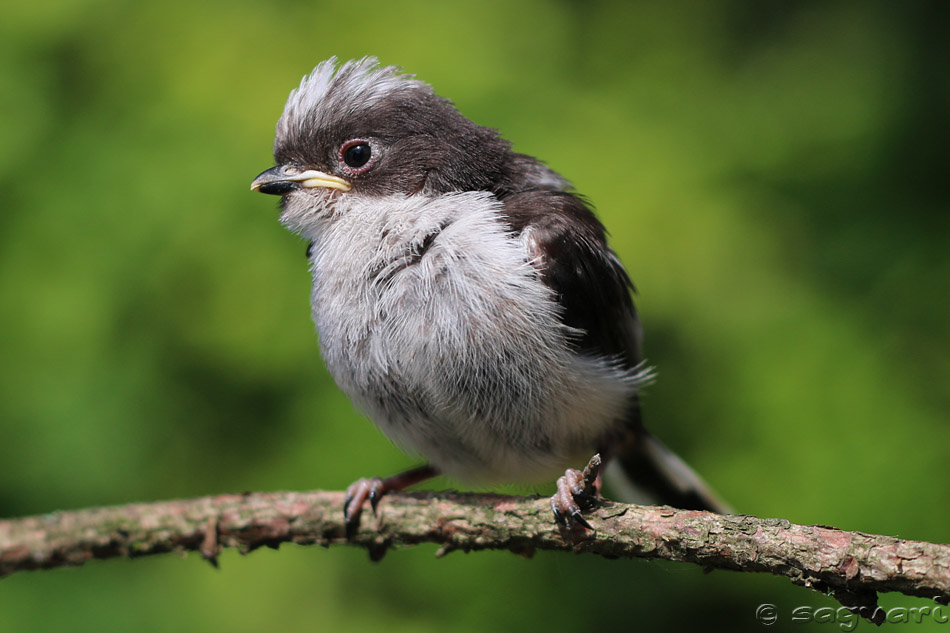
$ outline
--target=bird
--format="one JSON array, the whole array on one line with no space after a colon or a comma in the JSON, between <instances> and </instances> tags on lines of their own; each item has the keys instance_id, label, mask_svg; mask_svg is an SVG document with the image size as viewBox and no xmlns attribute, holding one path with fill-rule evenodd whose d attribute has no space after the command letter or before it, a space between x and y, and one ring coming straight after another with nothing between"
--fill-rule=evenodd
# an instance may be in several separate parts
<instances>
[{"instance_id":1,"label":"bird","mask_svg":"<svg viewBox=\"0 0 950 633\"><path fill-rule=\"evenodd\" d=\"M348 531L357 528L367 500L375 513L381 497L440 474L466 485L530 484L558 478L550 506L557 526L569 532L594 529L584 515L600 494L602 465L618 487L677 507L727 513L731 510L690 467L644 428L640 394L655 374L643 358L641 324L633 302L633 285L589 203L559 174L535 157L519 153L494 129L475 124L425 82L372 56L339 63L336 57L320 62L290 93L275 129L274 165L253 179L252 191L279 196L280 223L308 241L312 313L324 362L339 388L401 449L425 463L396 476L362 478L348 488L343 510ZM584 472L572 467L587 462Z\"/></svg>"}]
</instances>

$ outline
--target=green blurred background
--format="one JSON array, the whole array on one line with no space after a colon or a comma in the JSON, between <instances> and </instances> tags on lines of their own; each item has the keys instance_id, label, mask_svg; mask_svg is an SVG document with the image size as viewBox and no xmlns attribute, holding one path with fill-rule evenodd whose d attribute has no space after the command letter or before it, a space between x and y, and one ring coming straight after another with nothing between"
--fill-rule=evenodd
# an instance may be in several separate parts
<instances>
[{"instance_id":1,"label":"green blurred background","mask_svg":"<svg viewBox=\"0 0 950 633\"><path fill-rule=\"evenodd\" d=\"M645 402L647 424L745 513L940 542L950 541L948 480L950 349L946 2L481 2L477 3L317 2L42 0L6 6L0 29L0 516L246 490L341 488L359 476L398 472L412 463L354 411L323 369L308 312L309 279L302 241L279 227L274 200L249 192L250 179L269 165L274 125L289 90L321 59L372 54L417 74L477 122L500 129L518 150L544 158L594 202L638 288L648 354L660 373ZM541 553L529 561L504 553L456 554L436 561L433 546L393 552L379 565L356 549L289 546L244 557L226 551L217 572L195 556L97 562L82 568L18 574L0 582L0 631L178 631L345 630L444 631L756 629L755 606L776 602L783 631L795 605L834 606L832 600L771 577L702 571L692 566ZM924 603L885 595L884 606Z\"/></svg>"}]
</instances>

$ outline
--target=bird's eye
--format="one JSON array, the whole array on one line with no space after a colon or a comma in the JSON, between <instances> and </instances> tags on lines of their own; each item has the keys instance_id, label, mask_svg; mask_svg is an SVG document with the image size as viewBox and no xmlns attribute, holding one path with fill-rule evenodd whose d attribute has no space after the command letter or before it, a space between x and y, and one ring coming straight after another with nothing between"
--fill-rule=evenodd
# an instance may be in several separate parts
<instances>
[{"instance_id":1,"label":"bird's eye","mask_svg":"<svg viewBox=\"0 0 950 633\"><path fill-rule=\"evenodd\" d=\"M350 141L341 148L341 158L343 163L350 168L354 170L360 170L368 165L372 157L372 150L370 144L364 141Z\"/></svg>"}]
</instances>

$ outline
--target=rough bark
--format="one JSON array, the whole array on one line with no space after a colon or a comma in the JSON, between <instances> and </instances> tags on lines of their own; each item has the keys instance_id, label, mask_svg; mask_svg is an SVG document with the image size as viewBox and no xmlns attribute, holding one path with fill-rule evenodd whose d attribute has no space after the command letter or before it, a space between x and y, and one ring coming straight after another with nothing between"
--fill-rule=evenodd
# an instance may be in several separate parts
<instances>
[{"instance_id":1,"label":"rough bark","mask_svg":"<svg viewBox=\"0 0 950 633\"><path fill-rule=\"evenodd\" d=\"M856 608L872 620L878 592L894 591L947 603L950 598L950 546L815 526L796 525L783 520L603 502L586 515L597 531L584 538L566 539L553 523L548 499L479 494L417 492L388 495L380 505L378 518L365 512L361 527L347 539L343 522L343 492L316 492L253 493L89 509L0 521L0 577L19 571L82 564L89 559L122 556L134 557L173 551L196 550L214 564L221 547L235 547L245 553L262 546L276 547L283 543L362 546L378 561L389 548L428 543L440 544L439 556L455 550L507 549L526 556L538 550L587 552L613 558L654 558L695 563L705 568L770 573L789 578L793 583L834 595L843 605Z\"/></svg>"}]
</instances>

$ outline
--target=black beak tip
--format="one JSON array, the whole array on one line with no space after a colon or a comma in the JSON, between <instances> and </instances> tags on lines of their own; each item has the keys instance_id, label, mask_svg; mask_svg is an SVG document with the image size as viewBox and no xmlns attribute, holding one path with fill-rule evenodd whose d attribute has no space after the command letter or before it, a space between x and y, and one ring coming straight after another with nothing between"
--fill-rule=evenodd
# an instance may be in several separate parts
<instances>
[{"instance_id":1,"label":"black beak tip","mask_svg":"<svg viewBox=\"0 0 950 633\"><path fill-rule=\"evenodd\" d=\"M295 190L300 188L299 183L291 181L276 181L272 182L263 183L257 187L256 191L266 194L283 196Z\"/></svg>"},{"instance_id":2,"label":"black beak tip","mask_svg":"<svg viewBox=\"0 0 950 633\"><path fill-rule=\"evenodd\" d=\"M287 179L286 172L282 166L278 165L262 172L255 178L251 186L251 190L266 194L283 196L299 188L299 183Z\"/></svg>"}]
</instances>

